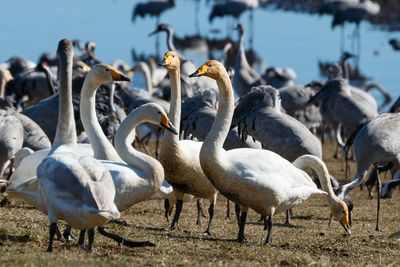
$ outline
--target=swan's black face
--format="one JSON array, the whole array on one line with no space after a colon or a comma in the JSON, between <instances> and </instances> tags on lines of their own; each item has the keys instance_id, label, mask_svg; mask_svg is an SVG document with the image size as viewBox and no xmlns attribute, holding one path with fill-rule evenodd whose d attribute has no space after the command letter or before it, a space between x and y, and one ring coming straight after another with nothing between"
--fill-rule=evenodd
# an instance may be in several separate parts
<instances>
[{"instance_id":1,"label":"swan's black face","mask_svg":"<svg viewBox=\"0 0 400 267\"><path fill-rule=\"evenodd\" d=\"M162 61L159 65L164 67L168 69L166 70L176 70L180 68L180 62L179 55L174 51L169 51L164 54L164 57Z\"/></svg>"}]
</instances>

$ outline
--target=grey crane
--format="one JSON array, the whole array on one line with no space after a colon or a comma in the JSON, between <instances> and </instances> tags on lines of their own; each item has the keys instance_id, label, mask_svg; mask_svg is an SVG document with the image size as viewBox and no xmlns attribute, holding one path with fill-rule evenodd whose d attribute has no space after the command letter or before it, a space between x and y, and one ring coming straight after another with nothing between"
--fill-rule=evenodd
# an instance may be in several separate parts
<instances>
[{"instance_id":1,"label":"grey crane","mask_svg":"<svg viewBox=\"0 0 400 267\"><path fill-rule=\"evenodd\" d=\"M352 181L343 185L339 189L339 196L342 197L353 189L361 184L371 165L377 165L380 163L390 162L399 168L400 164L400 144L399 140L400 124L400 113L384 113L378 117L364 124L355 132L354 132L349 140L353 140L354 148L354 153L357 164L357 171ZM376 172L378 183L378 199L377 211L376 230L380 229L379 219L381 186L379 175L377 168L375 166L374 171Z\"/></svg>"},{"instance_id":2,"label":"grey crane","mask_svg":"<svg viewBox=\"0 0 400 267\"><path fill-rule=\"evenodd\" d=\"M252 69L247 60L245 53L244 44L243 45L244 28L242 24L237 24L235 28L239 33L238 48L236 55L234 70L235 72L232 83L234 89L237 95L240 97L247 93L252 87L263 83L260 75L256 71Z\"/></svg>"}]
</instances>

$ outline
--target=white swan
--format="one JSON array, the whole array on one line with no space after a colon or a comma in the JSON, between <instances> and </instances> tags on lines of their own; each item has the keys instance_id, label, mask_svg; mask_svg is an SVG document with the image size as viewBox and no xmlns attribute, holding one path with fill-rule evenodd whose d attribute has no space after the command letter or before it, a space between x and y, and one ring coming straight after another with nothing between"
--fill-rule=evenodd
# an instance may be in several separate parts
<instances>
[{"instance_id":1,"label":"white swan","mask_svg":"<svg viewBox=\"0 0 400 267\"><path fill-rule=\"evenodd\" d=\"M50 236L47 251L51 252L54 236L56 232L58 220L63 220L73 227L83 230L89 229L88 233L89 241L89 250L91 250L94 237L94 227L102 225L111 219L119 218L120 214L114 203L115 190L110 172L97 160L91 157L81 156L77 151L77 141L72 101L72 68L73 46L71 41L64 39L59 42L57 53L59 60L59 69L60 95L59 114L55 139L51 150L47 157L40 163L37 169L37 175L39 183L39 190L46 204L50 226L49 230Z\"/></svg>"},{"instance_id":2,"label":"white swan","mask_svg":"<svg viewBox=\"0 0 400 267\"><path fill-rule=\"evenodd\" d=\"M204 233L211 234L211 225L218 192L208 180L201 168L199 160L199 154L202 143L190 140L179 140L179 136L166 132L162 140L161 144L160 161L164 168L165 172L165 178L173 187L177 200L175 214L172 222L171 229L178 229L178 222L183 203L183 198L185 193L194 195L197 198L210 199L209 214L209 221L207 229ZM176 127L180 127L181 107L181 90L180 67L180 62L178 54L172 50L164 54L164 58L161 64L167 68L171 82L171 102L169 116L172 122Z\"/></svg>"},{"instance_id":3,"label":"white swan","mask_svg":"<svg viewBox=\"0 0 400 267\"><path fill-rule=\"evenodd\" d=\"M301 156L292 164L277 154L267 150L258 150L242 148L225 151L222 146L230 127L234 109L234 98L232 86L227 73L223 65L216 60L209 60L190 76L207 76L216 80L218 85L220 97L217 114L211 130L203 143L200 153L200 164L205 174L219 192L229 199L241 205L242 212L240 220L240 227L238 235L238 242L244 242L244 229L248 207L265 216L269 216L268 223L269 228L266 242L271 243L272 219L275 213L281 212L299 205L311 196L317 194L327 194L332 214L350 234L347 205L335 195L330 184L328 171L324 163L316 157L309 155ZM304 167L310 167L317 173L323 188L326 192L319 190L310 177L303 171Z\"/></svg>"}]
</instances>

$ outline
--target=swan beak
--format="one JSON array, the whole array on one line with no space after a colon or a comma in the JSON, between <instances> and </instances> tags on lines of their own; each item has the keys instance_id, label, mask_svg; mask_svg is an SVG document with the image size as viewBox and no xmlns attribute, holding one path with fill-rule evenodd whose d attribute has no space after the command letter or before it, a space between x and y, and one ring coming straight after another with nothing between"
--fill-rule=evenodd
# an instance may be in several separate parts
<instances>
[{"instance_id":1,"label":"swan beak","mask_svg":"<svg viewBox=\"0 0 400 267\"><path fill-rule=\"evenodd\" d=\"M348 235L351 235L352 233L351 227L347 224L347 225L342 223L341 224L345 230Z\"/></svg>"},{"instance_id":2,"label":"swan beak","mask_svg":"<svg viewBox=\"0 0 400 267\"><path fill-rule=\"evenodd\" d=\"M171 124L167 116L166 115L162 115L162 120L160 124L161 127L175 134L178 134L178 132L174 125Z\"/></svg>"},{"instance_id":3,"label":"swan beak","mask_svg":"<svg viewBox=\"0 0 400 267\"><path fill-rule=\"evenodd\" d=\"M110 69L110 72L113 79L113 81L125 81L129 82L131 81L130 79L119 72L113 69Z\"/></svg>"},{"instance_id":4,"label":"swan beak","mask_svg":"<svg viewBox=\"0 0 400 267\"><path fill-rule=\"evenodd\" d=\"M208 71L208 66L204 64L202 66L198 68L195 72L188 76L191 77L199 77L205 75Z\"/></svg>"},{"instance_id":5,"label":"swan beak","mask_svg":"<svg viewBox=\"0 0 400 267\"><path fill-rule=\"evenodd\" d=\"M161 63L158 64L163 67L167 67L171 62L170 58L168 56L164 56L164 57Z\"/></svg>"}]
</instances>

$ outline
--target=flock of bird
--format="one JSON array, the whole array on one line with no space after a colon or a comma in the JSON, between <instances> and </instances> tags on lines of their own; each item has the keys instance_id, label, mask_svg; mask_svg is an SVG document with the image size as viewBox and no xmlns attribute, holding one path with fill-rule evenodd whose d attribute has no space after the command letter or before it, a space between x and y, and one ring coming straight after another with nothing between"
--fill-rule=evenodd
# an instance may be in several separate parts
<instances>
[{"instance_id":1,"label":"flock of bird","mask_svg":"<svg viewBox=\"0 0 400 267\"><path fill-rule=\"evenodd\" d=\"M95 57L95 42L89 42L82 48L80 41L60 40L56 57L45 53L36 65L20 57L12 57L0 67L0 179L0 187L4 198L0 205L5 205L10 198L22 199L48 216L50 237L47 251L52 252L54 237L71 239L71 229L80 229L78 245L83 247L86 234L88 238L88 251L92 249L95 227L102 234L118 242L131 247L155 245L148 241L135 241L107 231L104 226L108 221L120 218L120 213L138 203L151 199L165 199L165 216L168 221L174 205L176 210L171 223L171 230L178 230L183 203L195 198L198 204L198 224L202 216L202 200L209 199L208 224L204 234L212 235L213 219L219 193L234 203L238 227L237 242L244 242L246 221L249 208L260 214L268 231L265 242L271 244L274 215L286 211L288 224L290 211L314 195L326 195L331 215L343 226L347 234L351 233L353 203L348 194L367 178L377 185L378 198L377 225L379 230L380 197L389 197L393 188L400 183L400 97L387 113L379 114L377 100L366 91L351 84L346 61L352 54L345 52L339 62L326 67L327 81L313 81L306 85L295 85L296 74L292 68L269 67L261 76L247 60L243 41L245 30L243 24L237 24L238 40L234 45L226 43L220 60L211 59L196 68L192 61L183 57L175 48L172 27L159 22L153 34L166 31L168 49L161 61L155 63L153 58L131 66L118 60L107 66ZM331 174L322 159L322 141L326 135L334 136L346 160L353 156L357 165L356 174L350 182L340 185ZM175 0L159 1L137 4L132 19L147 13L158 16L165 10L175 5ZM211 17L221 16L224 6L244 4L243 0L234 0L216 4ZM132 90L128 84L137 73L143 74L146 88ZM378 173L390 170L393 178L382 186ZM375 87L386 96L385 104L391 103L391 97L381 86L365 85L365 89ZM58 226L60 220L67 225L63 234ZM327 5L345 1L328 1ZM358 5L368 5L366 0Z\"/></svg>"}]
</instances>

